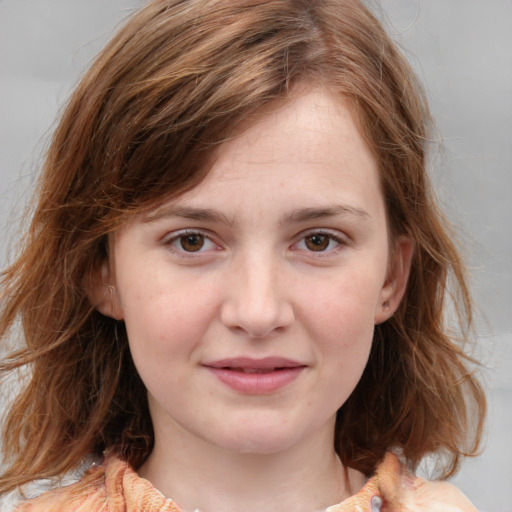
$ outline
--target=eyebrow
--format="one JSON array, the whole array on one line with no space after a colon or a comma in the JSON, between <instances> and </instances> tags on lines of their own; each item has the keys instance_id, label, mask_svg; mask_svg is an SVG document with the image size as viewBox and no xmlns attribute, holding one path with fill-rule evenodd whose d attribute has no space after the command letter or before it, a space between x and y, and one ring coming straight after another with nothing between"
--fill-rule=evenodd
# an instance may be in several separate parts
<instances>
[{"instance_id":1,"label":"eyebrow","mask_svg":"<svg viewBox=\"0 0 512 512\"><path fill-rule=\"evenodd\" d=\"M333 205L328 207L314 208L303 208L295 210L284 218L285 222L302 222L338 216L356 217L365 220L371 220L371 216L364 210L348 205Z\"/></svg>"},{"instance_id":2,"label":"eyebrow","mask_svg":"<svg viewBox=\"0 0 512 512\"><path fill-rule=\"evenodd\" d=\"M163 218L175 217L193 220L222 223L230 226L234 224L234 220L223 213L217 210L205 208L164 206L151 213L146 216L145 221L149 223L158 221ZM338 216L345 216L359 218L365 220L371 220L370 215L364 210L348 205L334 205L326 207L316 207L296 209L284 217L282 223L298 223Z\"/></svg>"},{"instance_id":3,"label":"eyebrow","mask_svg":"<svg viewBox=\"0 0 512 512\"><path fill-rule=\"evenodd\" d=\"M145 221L149 223L157 221L163 218L175 217L193 220L212 222L217 222L229 225L233 225L233 220L223 213L219 211L205 208L179 207L166 206L159 208L145 217Z\"/></svg>"}]
</instances>

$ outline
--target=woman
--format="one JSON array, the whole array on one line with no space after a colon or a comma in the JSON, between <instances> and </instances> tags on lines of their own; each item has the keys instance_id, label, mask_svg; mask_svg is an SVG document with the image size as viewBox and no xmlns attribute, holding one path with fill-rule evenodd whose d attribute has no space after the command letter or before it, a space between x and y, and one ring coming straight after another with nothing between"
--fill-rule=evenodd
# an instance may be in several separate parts
<instances>
[{"instance_id":1,"label":"woman","mask_svg":"<svg viewBox=\"0 0 512 512\"><path fill-rule=\"evenodd\" d=\"M30 364L33 376L10 411L4 435L5 449L12 462L0 481L4 492L40 477L63 475L91 454L99 460L75 487L59 489L21 506L19 510L240 510L372 510L474 510L465 497L447 484L428 484L409 474L426 454L447 454L446 476L455 471L462 456L478 449L485 402L479 385L468 369L468 359L443 324L447 278L452 276L462 300L455 308L470 322L470 303L461 262L430 190L424 164L430 119L426 104L412 72L373 16L357 1L196 2L154 1L142 8L105 48L77 88L54 135L42 175L35 213L23 252L4 277L1 325L3 335L21 317L27 348L4 362L4 370ZM467 440L472 407L476 410L476 436Z\"/></svg>"}]
</instances>

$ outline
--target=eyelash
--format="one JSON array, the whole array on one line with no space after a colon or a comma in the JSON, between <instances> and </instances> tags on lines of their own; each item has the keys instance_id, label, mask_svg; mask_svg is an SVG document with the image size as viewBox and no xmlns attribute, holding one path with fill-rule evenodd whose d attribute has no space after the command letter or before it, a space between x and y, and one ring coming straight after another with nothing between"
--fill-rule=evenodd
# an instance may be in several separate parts
<instances>
[{"instance_id":1,"label":"eyelash","mask_svg":"<svg viewBox=\"0 0 512 512\"><path fill-rule=\"evenodd\" d=\"M168 246L172 251L180 255L188 257L197 257L202 254L209 251L213 248L216 250L222 250L220 244L216 243L210 235L200 230L189 229L173 233L164 239L164 245ZM321 256L330 255L337 252L342 246L347 246L347 240L338 233L333 233L327 230L320 230L316 229L301 233L294 243L290 246L292 250L301 250L309 254ZM320 244L326 238L328 246L317 251L307 247L307 240L318 236ZM192 250L186 250L183 244L187 236L190 240L192 237L199 238L202 244L196 251ZM334 241L335 247L330 247ZM305 247L299 247L303 243ZM206 244L206 249L203 248ZM209 245L214 246L209 248Z\"/></svg>"}]
</instances>

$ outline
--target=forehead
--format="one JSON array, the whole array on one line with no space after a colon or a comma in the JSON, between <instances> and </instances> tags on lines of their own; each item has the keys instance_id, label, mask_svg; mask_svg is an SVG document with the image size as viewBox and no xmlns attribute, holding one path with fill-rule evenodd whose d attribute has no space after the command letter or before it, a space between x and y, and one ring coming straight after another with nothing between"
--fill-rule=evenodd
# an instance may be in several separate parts
<instances>
[{"instance_id":1,"label":"forehead","mask_svg":"<svg viewBox=\"0 0 512 512\"><path fill-rule=\"evenodd\" d=\"M235 137L219 146L214 153L211 168L204 180L192 190L171 201L195 207L205 206L223 210L246 206L249 197L255 200L255 195L261 199L256 204L264 204L263 197L294 209L300 206L312 208L343 204L354 209L378 209L382 202L377 164L359 131L350 103L343 98L335 97L324 89L315 89L297 94L267 110L251 123L247 122Z\"/></svg>"},{"instance_id":2,"label":"forehead","mask_svg":"<svg viewBox=\"0 0 512 512\"><path fill-rule=\"evenodd\" d=\"M325 160L325 150L339 149L334 156L341 166L348 159L356 155L364 158L368 148L357 125L354 109L350 101L341 95L336 95L325 88L318 88L307 90L302 87L297 89L285 100L271 104L257 116L255 121L242 124L235 138L219 146L214 156L219 160L225 159L240 160L246 162L264 163L266 158L270 164L280 158L293 161L310 160L316 157L320 161ZM365 163L370 165L374 164L372 156L368 154ZM264 155L259 152L263 149L267 151Z\"/></svg>"}]
</instances>

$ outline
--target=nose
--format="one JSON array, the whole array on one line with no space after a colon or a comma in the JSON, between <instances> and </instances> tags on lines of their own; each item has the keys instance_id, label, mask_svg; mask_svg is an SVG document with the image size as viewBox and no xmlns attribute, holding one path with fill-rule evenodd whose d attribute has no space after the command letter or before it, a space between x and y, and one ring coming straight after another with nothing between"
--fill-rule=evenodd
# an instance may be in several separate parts
<instances>
[{"instance_id":1,"label":"nose","mask_svg":"<svg viewBox=\"0 0 512 512\"><path fill-rule=\"evenodd\" d=\"M265 256L260 254L249 257L241 258L231 270L226 283L226 293L221 312L221 320L226 327L252 338L264 338L270 335L275 331L282 331L291 325L294 320L294 313L292 304L290 300L290 291L286 283L286 273L272 255Z\"/></svg>"}]
</instances>

